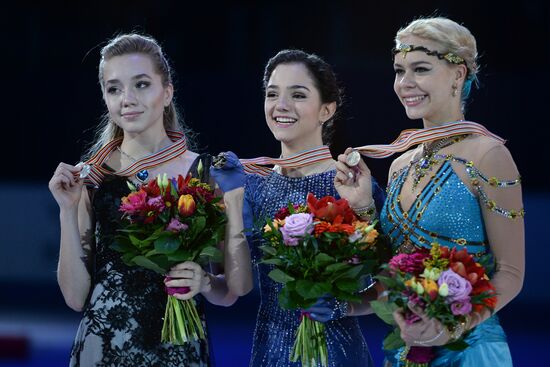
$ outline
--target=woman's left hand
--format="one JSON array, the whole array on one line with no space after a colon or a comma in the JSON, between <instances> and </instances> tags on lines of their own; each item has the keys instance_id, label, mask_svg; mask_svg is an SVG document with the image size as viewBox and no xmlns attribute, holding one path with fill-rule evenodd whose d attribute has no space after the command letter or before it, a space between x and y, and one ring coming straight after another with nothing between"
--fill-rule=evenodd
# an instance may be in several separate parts
<instances>
[{"instance_id":1,"label":"woman's left hand","mask_svg":"<svg viewBox=\"0 0 550 367\"><path fill-rule=\"evenodd\" d=\"M211 282L207 272L204 271L196 262L187 261L186 262L175 265L166 276L171 279L164 280L167 288L186 288L189 290L185 293L174 293L173 296L181 300L186 300L190 299L199 293L209 292L211 289Z\"/></svg>"},{"instance_id":2,"label":"woman's left hand","mask_svg":"<svg viewBox=\"0 0 550 367\"><path fill-rule=\"evenodd\" d=\"M439 346L447 344L452 341L449 330L438 320L434 318L429 318L423 310L419 307L409 303L408 308L412 314L406 315L402 309L396 310L393 314L394 319L399 327L401 332L401 337L408 346Z\"/></svg>"}]
</instances>

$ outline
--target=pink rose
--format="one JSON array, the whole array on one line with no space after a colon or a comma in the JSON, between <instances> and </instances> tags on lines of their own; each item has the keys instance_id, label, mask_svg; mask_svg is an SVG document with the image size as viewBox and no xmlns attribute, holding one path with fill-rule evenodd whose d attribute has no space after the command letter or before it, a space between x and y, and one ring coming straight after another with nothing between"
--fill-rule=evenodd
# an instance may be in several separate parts
<instances>
[{"instance_id":1,"label":"pink rose","mask_svg":"<svg viewBox=\"0 0 550 367\"><path fill-rule=\"evenodd\" d=\"M285 221L285 225L280 228L284 241L287 246L294 246L298 245L299 237L303 237L303 236L312 232L314 228L312 224L312 215L308 213L296 213L288 216Z\"/></svg>"},{"instance_id":2,"label":"pink rose","mask_svg":"<svg viewBox=\"0 0 550 367\"><path fill-rule=\"evenodd\" d=\"M469 281L464 278L450 269L442 272L438 281L438 285L440 286L445 283L447 284L448 288L448 295L446 298L446 303L451 303L458 300L462 300L468 298L472 290L472 287Z\"/></svg>"}]
</instances>

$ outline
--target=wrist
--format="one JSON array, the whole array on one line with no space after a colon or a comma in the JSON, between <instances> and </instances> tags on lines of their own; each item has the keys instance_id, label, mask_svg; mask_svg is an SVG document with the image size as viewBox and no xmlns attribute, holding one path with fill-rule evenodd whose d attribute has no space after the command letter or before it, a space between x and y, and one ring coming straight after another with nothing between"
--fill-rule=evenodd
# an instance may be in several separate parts
<instances>
[{"instance_id":1,"label":"wrist","mask_svg":"<svg viewBox=\"0 0 550 367\"><path fill-rule=\"evenodd\" d=\"M358 217L364 220L371 221L371 222L375 219L376 215L376 208L374 200L371 200L371 201L368 205L364 206L357 207L353 206L352 209Z\"/></svg>"},{"instance_id":2,"label":"wrist","mask_svg":"<svg viewBox=\"0 0 550 367\"><path fill-rule=\"evenodd\" d=\"M469 330L470 318L467 314L464 319L455 324L451 326L447 327L448 333L449 331L450 342L454 342L458 340Z\"/></svg>"}]
</instances>

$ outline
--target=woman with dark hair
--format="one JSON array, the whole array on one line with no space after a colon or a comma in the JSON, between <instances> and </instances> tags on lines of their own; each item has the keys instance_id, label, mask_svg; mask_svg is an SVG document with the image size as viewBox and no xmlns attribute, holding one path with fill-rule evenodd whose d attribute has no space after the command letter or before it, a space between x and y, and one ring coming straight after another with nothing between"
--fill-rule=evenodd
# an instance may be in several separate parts
<instances>
[{"instance_id":1,"label":"woman with dark hair","mask_svg":"<svg viewBox=\"0 0 550 367\"><path fill-rule=\"evenodd\" d=\"M269 60L265 69L263 84L265 92L264 109L267 124L275 138L281 145L281 158L272 170L264 171L264 175L245 174L242 165L232 152L225 153L226 163L224 167L211 169L212 174L224 192L237 188L245 192L244 215L247 228L251 228L253 221L272 217L280 209L290 203L304 203L309 191L318 197L329 195L338 196L334 187L335 163L327 146L338 109L342 102L341 90L331 66L315 55L298 50L283 50ZM258 272L261 300L254 337L250 366L294 366L300 364L290 362L290 357L301 314L300 310L285 310L279 306L278 295L282 287L267 276L274 266L259 263L261 239L254 230L248 238L254 262ZM333 297L324 297L308 310L312 318L325 323L328 348L328 366L372 366L372 360L357 319L354 315L363 313L362 305L336 301ZM306 159L309 163L292 167L286 166L284 161L299 155L307 156L314 151L316 159ZM383 201L383 194L377 185L372 184L379 202ZM362 215L370 215L363 210Z\"/></svg>"}]
</instances>

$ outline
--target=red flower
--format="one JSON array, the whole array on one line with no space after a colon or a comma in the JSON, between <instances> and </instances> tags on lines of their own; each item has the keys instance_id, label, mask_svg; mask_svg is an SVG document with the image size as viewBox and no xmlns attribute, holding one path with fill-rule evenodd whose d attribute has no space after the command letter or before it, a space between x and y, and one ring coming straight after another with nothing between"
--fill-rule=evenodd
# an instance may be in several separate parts
<instances>
[{"instance_id":1,"label":"red flower","mask_svg":"<svg viewBox=\"0 0 550 367\"><path fill-rule=\"evenodd\" d=\"M289 209L288 207L284 207L278 210L274 217L276 219L282 220L289 216L291 214ZM295 204L293 205L295 212L300 208L300 206Z\"/></svg>"},{"instance_id":2,"label":"red flower","mask_svg":"<svg viewBox=\"0 0 550 367\"><path fill-rule=\"evenodd\" d=\"M477 283L473 289L471 294L476 295L485 293L493 296L488 298L483 299L483 305L477 304L473 304L473 311L480 312L485 306L493 310L495 309L497 303L496 290L492 284L486 279L480 279Z\"/></svg>"},{"instance_id":3,"label":"red flower","mask_svg":"<svg viewBox=\"0 0 550 367\"><path fill-rule=\"evenodd\" d=\"M146 185L142 186L142 189L151 197L156 197L161 195L161 191L156 179L154 179L147 183Z\"/></svg>"},{"instance_id":4,"label":"red flower","mask_svg":"<svg viewBox=\"0 0 550 367\"><path fill-rule=\"evenodd\" d=\"M351 236L355 231L355 227L351 225L342 223L342 217L338 215L335 219L334 223L330 223L325 221L322 221L315 225L314 230L315 237L319 237L322 233L326 232L337 233L344 233Z\"/></svg>"},{"instance_id":5,"label":"red flower","mask_svg":"<svg viewBox=\"0 0 550 367\"><path fill-rule=\"evenodd\" d=\"M450 259L450 263L449 267L456 273L463 277L463 278L468 279L472 286L476 284L476 282L484 276L485 272L484 268L477 263L472 255L468 253L466 249L463 249L457 252L455 247L451 251L449 259Z\"/></svg>"},{"instance_id":6,"label":"red flower","mask_svg":"<svg viewBox=\"0 0 550 367\"><path fill-rule=\"evenodd\" d=\"M318 200L312 193L308 193L307 198L307 203L309 210L315 217L328 222L333 222L337 216L341 216L344 224L351 224L356 218L346 199L338 199L338 200L331 196L326 196Z\"/></svg>"}]
</instances>

